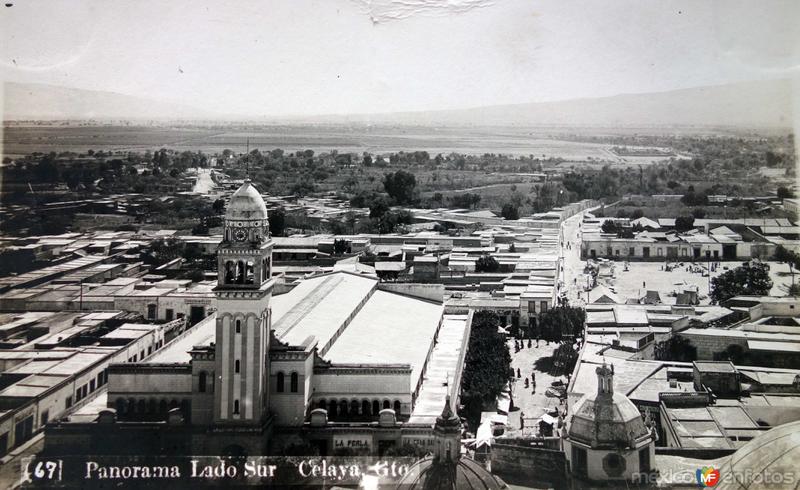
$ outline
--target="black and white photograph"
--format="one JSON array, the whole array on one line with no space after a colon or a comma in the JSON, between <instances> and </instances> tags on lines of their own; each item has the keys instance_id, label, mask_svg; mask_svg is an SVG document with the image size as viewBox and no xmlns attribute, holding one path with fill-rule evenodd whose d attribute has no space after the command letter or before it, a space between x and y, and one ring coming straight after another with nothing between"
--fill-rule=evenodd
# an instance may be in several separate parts
<instances>
[{"instance_id":1,"label":"black and white photograph","mask_svg":"<svg viewBox=\"0 0 800 490\"><path fill-rule=\"evenodd\" d=\"M468 489L494 490L665 489L800 490L800 239L797 129L800 125L800 4L795 0L4 0L0 10L0 489L156 489L253 488L401 490Z\"/></svg>"}]
</instances>

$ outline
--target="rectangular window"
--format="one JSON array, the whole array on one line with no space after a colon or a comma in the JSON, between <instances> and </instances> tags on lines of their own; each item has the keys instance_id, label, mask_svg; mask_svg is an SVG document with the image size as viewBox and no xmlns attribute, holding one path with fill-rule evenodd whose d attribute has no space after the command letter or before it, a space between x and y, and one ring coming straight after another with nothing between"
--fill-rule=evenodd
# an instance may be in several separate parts
<instances>
[{"instance_id":1,"label":"rectangular window","mask_svg":"<svg viewBox=\"0 0 800 490\"><path fill-rule=\"evenodd\" d=\"M572 462L573 470L577 475L586 476L588 468L587 461L587 453L585 449L576 446L572 446Z\"/></svg>"},{"instance_id":2,"label":"rectangular window","mask_svg":"<svg viewBox=\"0 0 800 490\"><path fill-rule=\"evenodd\" d=\"M89 388L89 392L93 392L95 390L96 384L96 382L93 378L90 382Z\"/></svg>"},{"instance_id":3,"label":"rectangular window","mask_svg":"<svg viewBox=\"0 0 800 490\"><path fill-rule=\"evenodd\" d=\"M540 308L542 313L547 311L548 309L548 302L546 301L541 301L540 304Z\"/></svg>"},{"instance_id":4,"label":"rectangular window","mask_svg":"<svg viewBox=\"0 0 800 490\"><path fill-rule=\"evenodd\" d=\"M615 255L618 256L620 255L620 250L618 249L615 250Z\"/></svg>"},{"instance_id":5,"label":"rectangular window","mask_svg":"<svg viewBox=\"0 0 800 490\"><path fill-rule=\"evenodd\" d=\"M73 402L73 400L72 396L68 396L66 399L66 403L65 404L66 408L70 408L72 406Z\"/></svg>"},{"instance_id":6,"label":"rectangular window","mask_svg":"<svg viewBox=\"0 0 800 490\"><path fill-rule=\"evenodd\" d=\"M650 473L650 454L649 449L646 447L639 451L639 473Z\"/></svg>"},{"instance_id":7,"label":"rectangular window","mask_svg":"<svg viewBox=\"0 0 800 490\"><path fill-rule=\"evenodd\" d=\"M173 320L174 316L174 311L175 310L167 308L165 312L167 322Z\"/></svg>"},{"instance_id":8,"label":"rectangular window","mask_svg":"<svg viewBox=\"0 0 800 490\"><path fill-rule=\"evenodd\" d=\"M9 434L10 433L6 432L1 435L0 436L0 456L5 455L8 450L8 438Z\"/></svg>"},{"instance_id":9,"label":"rectangular window","mask_svg":"<svg viewBox=\"0 0 800 490\"><path fill-rule=\"evenodd\" d=\"M45 410L41 413L40 418L40 427L44 427L48 421L49 419L49 410Z\"/></svg>"},{"instance_id":10,"label":"rectangular window","mask_svg":"<svg viewBox=\"0 0 800 490\"><path fill-rule=\"evenodd\" d=\"M15 440L14 442L15 446L19 446L29 439L32 436L34 419L33 414L20 421L16 423L15 428Z\"/></svg>"},{"instance_id":11,"label":"rectangular window","mask_svg":"<svg viewBox=\"0 0 800 490\"><path fill-rule=\"evenodd\" d=\"M635 249L634 247L630 247L629 250L629 255L633 256L634 254L635 256Z\"/></svg>"},{"instance_id":12,"label":"rectangular window","mask_svg":"<svg viewBox=\"0 0 800 490\"><path fill-rule=\"evenodd\" d=\"M657 256L663 256L663 249L661 248L657 248Z\"/></svg>"}]
</instances>

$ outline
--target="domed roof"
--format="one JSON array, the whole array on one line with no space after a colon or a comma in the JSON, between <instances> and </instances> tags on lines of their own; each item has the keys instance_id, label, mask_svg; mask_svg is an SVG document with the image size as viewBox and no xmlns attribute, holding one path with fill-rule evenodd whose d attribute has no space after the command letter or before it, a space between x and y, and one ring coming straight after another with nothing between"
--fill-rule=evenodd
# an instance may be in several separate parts
<instances>
[{"instance_id":1,"label":"domed roof","mask_svg":"<svg viewBox=\"0 0 800 490\"><path fill-rule=\"evenodd\" d=\"M593 447L597 447L610 445L617 446L623 445L628 446L630 442L650 434L636 406L624 395L619 393L605 394L595 394L585 395L575 406L573 414L569 424L568 434L570 438L586 443Z\"/></svg>"},{"instance_id":2,"label":"domed roof","mask_svg":"<svg viewBox=\"0 0 800 490\"><path fill-rule=\"evenodd\" d=\"M407 490L460 489L501 489L508 487L500 478L493 475L477 462L467 457L461 457L455 462L444 463L435 461L433 456L429 455L411 466L408 471L397 483L397 489Z\"/></svg>"},{"instance_id":3,"label":"domed roof","mask_svg":"<svg viewBox=\"0 0 800 490\"><path fill-rule=\"evenodd\" d=\"M605 447L632 447L637 440L651 435L636 406L624 394L613 392L613 364L610 369L605 363L597 368L598 382L598 391L592 394L588 394L581 398L574 407L569 421L567 434L569 438L585 443L594 448Z\"/></svg>"},{"instance_id":4,"label":"domed roof","mask_svg":"<svg viewBox=\"0 0 800 490\"><path fill-rule=\"evenodd\" d=\"M800 420L778 426L756 437L738 449L720 469L720 489L752 490L768 488L797 488L798 483L796 469L797 462L800 458ZM795 479L792 481L784 480L790 477Z\"/></svg>"},{"instance_id":5,"label":"domed roof","mask_svg":"<svg viewBox=\"0 0 800 490\"><path fill-rule=\"evenodd\" d=\"M242 186L233 193L227 206L225 219L229 221L246 220L265 220L268 218L266 205L261 195L248 179L244 182Z\"/></svg>"}]
</instances>

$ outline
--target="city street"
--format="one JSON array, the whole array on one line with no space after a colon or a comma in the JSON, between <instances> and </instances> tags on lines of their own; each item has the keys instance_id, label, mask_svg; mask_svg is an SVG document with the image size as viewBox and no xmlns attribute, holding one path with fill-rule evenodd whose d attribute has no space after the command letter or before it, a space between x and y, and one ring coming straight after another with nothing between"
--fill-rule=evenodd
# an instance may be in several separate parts
<instances>
[{"instance_id":1,"label":"city street","mask_svg":"<svg viewBox=\"0 0 800 490\"><path fill-rule=\"evenodd\" d=\"M580 225L586 211L574 215L562 223L562 229L563 243L561 252L563 257L562 268L562 276L564 283L564 288L570 305L577 306L584 306L584 302L585 294L582 295L586 280L583 271L585 263L580 259L581 231Z\"/></svg>"},{"instance_id":2,"label":"city street","mask_svg":"<svg viewBox=\"0 0 800 490\"><path fill-rule=\"evenodd\" d=\"M525 341L521 350L515 354L514 340L510 339L508 343L512 358L512 367L516 373L518 368L522 376L513 383L514 406L519 408L510 414L507 434L514 436L533 436L538 429L538 422L542 415L560 406L559 398L548 397L544 394L554 381L560 379L566 383L566 377L557 378L534 368L536 360L551 357L559 344L540 341L538 348L533 340L531 348L527 347L527 341ZM584 302L580 297L585 281L583 270L584 264L580 258L580 224L583 218L584 211L562 222L563 242L561 252L563 258L561 278L564 284L562 291L566 292L570 305L583 306ZM530 376L535 373L536 383L535 392L530 384ZM524 415L525 429L521 430L521 419ZM525 388L525 377L529 379L529 388Z\"/></svg>"},{"instance_id":3,"label":"city street","mask_svg":"<svg viewBox=\"0 0 800 490\"><path fill-rule=\"evenodd\" d=\"M564 377L556 378L544 372L534 370L534 364L539 359L552 356L559 344L541 341L537 349L536 341L532 341L532 347L528 349L526 340L524 346L518 353L514 353L514 340L510 339L508 343L512 358L512 367L516 373L518 368L522 377L513 382L512 390L514 405L517 409L509 414L509 422L505 433L510 436L534 436L538 428L538 421L543 414L560 406L558 398L545 396L545 392L557 378L566 381ZM532 373L535 373L536 390L529 383L529 388L525 389L525 378L527 377L530 383ZM524 415L525 429L521 430L521 419Z\"/></svg>"}]
</instances>

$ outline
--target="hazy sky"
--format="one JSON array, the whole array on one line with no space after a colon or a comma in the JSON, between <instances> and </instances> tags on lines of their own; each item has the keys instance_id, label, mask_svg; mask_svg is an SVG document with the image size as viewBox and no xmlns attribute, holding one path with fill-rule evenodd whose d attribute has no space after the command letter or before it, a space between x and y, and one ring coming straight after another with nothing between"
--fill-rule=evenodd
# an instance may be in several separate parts
<instances>
[{"instance_id":1,"label":"hazy sky","mask_svg":"<svg viewBox=\"0 0 800 490\"><path fill-rule=\"evenodd\" d=\"M7 0L15 5L0 8L0 51L4 81L35 82L158 98L221 113L270 115L379 112L457 108L655 91L749 80L797 76L800 65L800 1L642 1L588 2L520 0L407 0L395 5L390 0L186 1L63 1Z\"/></svg>"}]
</instances>

